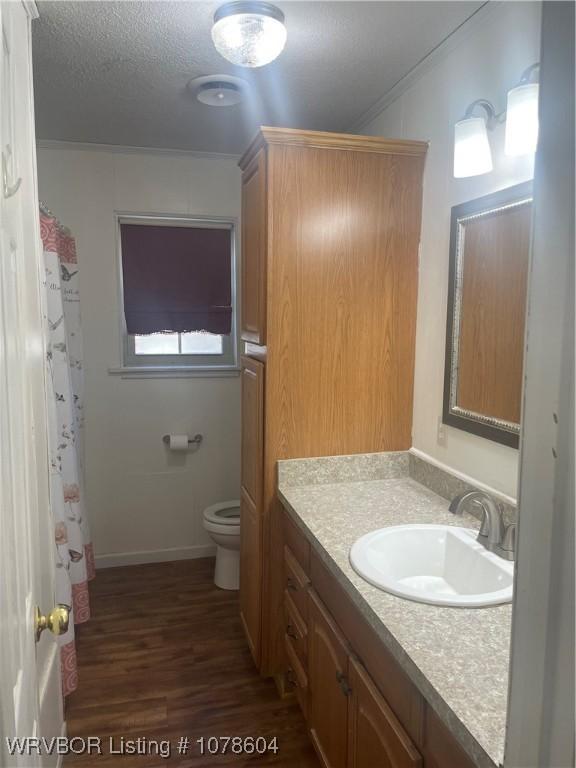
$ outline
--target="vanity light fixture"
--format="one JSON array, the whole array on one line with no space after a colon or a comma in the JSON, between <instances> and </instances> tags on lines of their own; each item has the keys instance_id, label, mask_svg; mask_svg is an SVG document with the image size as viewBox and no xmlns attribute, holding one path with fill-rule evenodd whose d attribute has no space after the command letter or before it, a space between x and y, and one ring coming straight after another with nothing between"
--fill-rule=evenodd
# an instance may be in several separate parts
<instances>
[{"instance_id":1,"label":"vanity light fixture","mask_svg":"<svg viewBox=\"0 0 576 768\"><path fill-rule=\"evenodd\" d=\"M500 118L491 102L483 99L478 99L469 105L462 119L455 124L454 143L454 178L460 178L480 175L490 172L493 167L491 151L487 133L488 129L492 129ZM484 109L485 115L474 116L474 111L478 108Z\"/></svg>"},{"instance_id":2,"label":"vanity light fixture","mask_svg":"<svg viewBox=\"0 0 576 768\"><path fill-rule=\"evenodd\" d=\"M540 64L535 62L522 73L519 83L507 93L507 110L497 114L492 102L482 99L478 99L469 105L462 119L455 124L454 149L454 178L461 178L489 173L493 166L488 134L498 124L506 121L505 136L505 155L510 156L519 156L536 152L538 133L538 100L539 92L538 75ZM476 108L484 109L485 115L474 116Z\"/></svg>"},{"instance_id":3,"label":"vanity light fixture","mask_svg":"<svg viewBox=\"0 0 576 768\"><path fill-rule=\"evenodd\" d=\"M272 4L255 0L236 0L225 4L216 11L212 31L212 37L215 47L221 55L235 65L252 68L264 66L277 58L285 46L287 34L282 11Z\"/></svg>"},{"instance_id":4,"label":"vanity light fixture","mask_svg":"<svg viewBox=\"0 0 576 768\"><path fill-rule=\"evenodd\" d=\"M536 152L538 133L538 108L539 86L538 79L539 63L535 63L524 71L517 86L507 92L507 110L505 140L505 154L509 156L519 156Z\"/></svg>"}]
</instances>

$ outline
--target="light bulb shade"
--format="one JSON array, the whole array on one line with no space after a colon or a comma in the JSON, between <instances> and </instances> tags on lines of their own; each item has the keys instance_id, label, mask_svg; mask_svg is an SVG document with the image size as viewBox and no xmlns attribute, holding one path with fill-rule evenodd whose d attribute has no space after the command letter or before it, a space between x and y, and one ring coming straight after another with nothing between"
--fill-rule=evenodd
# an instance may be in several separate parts
<instances>
[{"instance_id":1,"label":"light bulb shade","mask_svg":"<svg viewBox=\"0 0 576 768\"><path fill-rule=\"evenodd\" d=\"M493 168L491 152L487 134L486 121L481 117L470 117L455 123L454 152L454 177L460 178L479 175L490 172Z\"/></svg>"},{"instance_id":2,"label":"light bulb shade","mask_svg":"<svg viewBox=\"0 0 576 768\"><path fill-rule=\"evenodd\" d=\"M219 8L214 17L214 25L212 29L212 39L217 50L226 59L239 66L255 68L265 65L276 59L285 46L287 35L282 12L274 6L264 2L231 2Z\"/></svg>"},{"instance_id":3,"label":"light bulb shade","mask_svg":"<svg viewBox=\"0 0 576 768\"><path fill-rule=\"evenodd\" d=\"M509 156L519 156L536 152L538 133L538 101L539 87L538 83L527 83L517 86L508 92L505 137L505 154Z\"/></svg>"}]
</instances>

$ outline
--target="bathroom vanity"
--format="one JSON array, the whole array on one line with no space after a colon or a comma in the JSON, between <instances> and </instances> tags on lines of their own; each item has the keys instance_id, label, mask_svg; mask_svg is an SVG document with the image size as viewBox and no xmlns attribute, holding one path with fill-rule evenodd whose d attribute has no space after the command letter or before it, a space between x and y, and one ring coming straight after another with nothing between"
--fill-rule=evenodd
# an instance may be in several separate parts
<instances>
[{"instance_id":1,"label":"bathroom vanity","mask_svg":"<svg viewBox=\"0 0 576 768\"><path fill-rule=\"evenodd\" d=\"M405 452L278 462L278 495L283 506L284 614L285 679L298 698L320 761L327 768L373 768L378 765L399 768L493 768L501 763L504 748L511 613L511 604L480 608L458 608L424 604L397 597L371 585L355 572L349 562L349 550L358 537L378 528L409 523L430 523L478 529L478 519L465 513L457 517L448 510L447 498L466 489L463 482ZM504 506L505 516L513 516L514 509Z\"/></svg>"}]
</instances>

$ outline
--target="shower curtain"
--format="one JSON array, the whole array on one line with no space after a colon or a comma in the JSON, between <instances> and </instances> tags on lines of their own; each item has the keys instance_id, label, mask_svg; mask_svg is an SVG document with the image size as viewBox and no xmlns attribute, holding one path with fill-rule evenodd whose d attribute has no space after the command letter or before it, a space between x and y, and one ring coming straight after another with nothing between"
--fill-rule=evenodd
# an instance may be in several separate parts
<instances>
[{"instance_id":1,"label":"shower curtain","mask_svg":"<svg viewBox=\"0 0 576 768\"><path fill-rule=\"evenodd\" d=\"M45 270L45 318L49 432L50 496L55 535L56 565L56 601L72 608L68 631L59 637L63 694L67 695L76 689L78 683L74 625L88 621L90 614L88 582L95 574L93 552L84 506L83 459L83 390L82 345L78 283L79 273L74 240L70 234L46 208L41 206L40 220Z\"/></svg>"}]
</instances>

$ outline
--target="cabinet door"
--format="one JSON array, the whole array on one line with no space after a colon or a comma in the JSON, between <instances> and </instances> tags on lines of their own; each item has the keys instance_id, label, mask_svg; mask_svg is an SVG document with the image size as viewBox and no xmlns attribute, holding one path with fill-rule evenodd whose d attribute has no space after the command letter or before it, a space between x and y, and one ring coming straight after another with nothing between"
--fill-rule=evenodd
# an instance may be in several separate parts
<instances>
[{"instance_id":1,"label":"cabinet door","mask_svg":"<svg viewBox=\"0 0 576 768\"><path fill-rule=\"evenodd\" d=\"M347 728L348 688L346 679L348 656L345 641L315 594L311 591L309 595L309 620L308 629L309 641L308 664L309 706L309 722L311 739L324 768L346 768L347 758Z\"/></svg>"},{"instance_id":2,"label":"cabinet door","mask_svg":"<svg viewBox=\"0 0 576 768\"><path fill-rule=\"evenodd\" d=\"M242 339L261 345L266 344L266 229L267 225L266 208L266 150L262 148L244 171L242 181L242 306L241 333Z\"/></svg>"},{"instance_id":3,"label":"cabinet door","mask_svg":"<svg viewBox=\"0 0 576 768\"><path fill-rule=\"evenodd\" d=\"M354 658L349 659L349 680L351 689L348 730L348 768L421 768L422 759L408 736L366 672Z\"/></svg>"},{"instance_id":4,"label":"cabinet door","mask_svg":"<svg viewBox=\"0 0 576 768\"><path fill-rule=\"evenodd\" d=\"M262 552L262 521L257 509L249 495L242 488L241 495L241 525L240 534L241 540L240 563L240 614L249 646L256 665L260 665L261 637L261 592Z\"/></svg>"},{"instance_id":5,"label":"cabinet door","mask_svg":"<svg viewBox=\"0 0 576 768\"><path fill-rule=\"evenodd\" d=\"M439 719L428 705L426 705L424 751L425 764L426 768L473 768L476 764L463 750L449 730Z\"/></svg>"},{"instance_id":6,"label":"cabinet door","mask_svg":"<svg viewBox=\"0 0 576 768\"><path fill-rule=\"evenodd\" d=\"M241 362L242 412L241 463L241 484L260 513L262 487L263 457L264 380L265 368L263 364L249 358L243 357Z\"/></svg>"}]
</instances>

